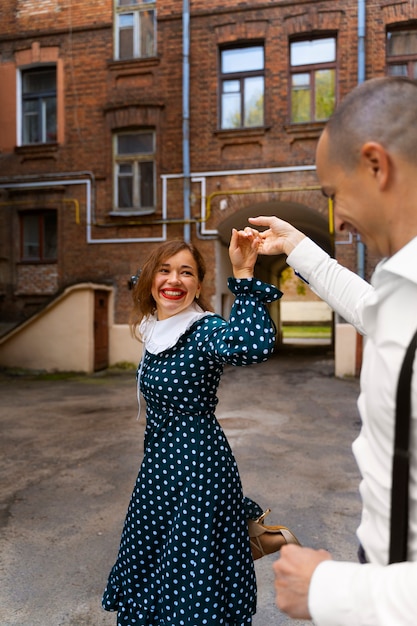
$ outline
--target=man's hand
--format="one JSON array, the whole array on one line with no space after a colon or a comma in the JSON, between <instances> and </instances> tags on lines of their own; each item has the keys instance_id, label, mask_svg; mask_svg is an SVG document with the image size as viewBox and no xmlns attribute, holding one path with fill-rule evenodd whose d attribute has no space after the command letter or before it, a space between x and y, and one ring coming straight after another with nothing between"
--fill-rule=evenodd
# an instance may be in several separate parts
<instances>
[{"instance_id":1,"label":"man's hand","mask_svg":"<svg viewBox=\"0 0 417 626\"><path fill-rule=\"evenodd\" d=\"M233 274L235 278L252 278L254 273L254 268L258 254L258 249L260 241L257 233L248 227L244 230L238 231L235 229L232 230L232 235L229 247L229 255L233 268Z\"/></svg>"},{"instance_id":2,"label":"man's hand","mask_svg":"<svg viewBox=\"0 0 417 626\"><path fill-rule=\"evenodd\" d=\"M283 253L288 256L291 252L305 236L302 232L297 230L291 224L273 216L261 216L254 218L249 218L249 222L256 226L265 226L269 229L258 233L253 229L253 233L257 233L260 238L260 244L258 250L259 254L270 255L278 255Z\"/></svg>"},{"instance_id":3,"label":"man's hand","mask_svg":"<svg viewBox=\"0 0 417 626\"><path fill-rule=\"evenodd\" d=\"M321 562L331 559L331 555L325 550L315 550L290 544L282 547L280 553L280 558L273 565L275 576L276 601L278 608L287 614L292 618L305 619L311 619L308 607L308 593L312 576L316 568Z\"/></svg>"}]
</instances>

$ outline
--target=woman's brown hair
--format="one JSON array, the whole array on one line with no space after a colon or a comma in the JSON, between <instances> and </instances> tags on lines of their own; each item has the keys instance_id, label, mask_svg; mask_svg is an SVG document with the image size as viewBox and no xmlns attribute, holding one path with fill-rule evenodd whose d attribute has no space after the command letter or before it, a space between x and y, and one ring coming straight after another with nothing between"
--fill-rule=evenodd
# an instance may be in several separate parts
<instances>
[{"instance_id":1,"label":"woman's brown hair","mask_svg":"<svg viewBox=\"0 0 417 626\"><path fill-rule=\"evenodd\" d=\"M194 258L197 268L198 281L202 284L206 273L206 268L204 260L200 252L193 244L180 240L173 240L164 243L155 248L144 264L132 289L133 307L130 319L130 324L133 336L137 336L137 328L142 318L155 312L156 304L152 294L152 286L155 273L164 261L184 250L188 250ZM204 311L211 310L200 293L198 300L199 305Z\"/></svg>"}]
</instances>

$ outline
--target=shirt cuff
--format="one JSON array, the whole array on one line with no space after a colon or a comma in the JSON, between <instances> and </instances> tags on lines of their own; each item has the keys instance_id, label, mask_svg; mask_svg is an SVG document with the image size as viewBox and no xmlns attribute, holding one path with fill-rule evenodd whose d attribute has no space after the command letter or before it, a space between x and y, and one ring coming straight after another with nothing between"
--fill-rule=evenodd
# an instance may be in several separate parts
<instances>
[{"instance_id":1,"label":"shirt cuff","mask_svg":"<svg viewBox=\"0 0 417 626\"><path fill-rule=\"evenodd\" d=\"M343 563L332 561L325 561L318 565L313 574L310 585L308 601L310 613L316 626L352 626L349 606L352 602L352 598L349 592L351 589L351 580L358 568L364 566L353 563Z\"/></svg>"},{"instance_id":2,"label":"shirt cuff","mask_svg":"<svg viewBox=\"0 0 417 626\"><path fill-rule=\"evenodd\" d=\"M228 280L228 286L231 292L236 296L247 295L251 294L253 296L258 300L265 303L269 303L278 299L282 296L282 292L280 291L273 285L268 284L254 278L246 278L238 279L230 277Z\"/></svg>"},{"instance_id":3,"label":"shirt cuff","mask_svg":"<svg viewBox=\"0 0 417 626\"><path fill-rule=\"evenodd\" d=\"M368 626L372 625L385 626L399 625L404 626L416 626L417 562L403 562L386 566L375 564L361 564L331 561L324 561L317 567L311 580L308 601L310 613L316 626Z\"/></svg>"},{"instance_id":4,"label":"shirt cuff","mask_svg":"<svg viewBox=\"0 0 417 626\"><path fill-rule=\"evenodd\" d=\"M309 238L307 237L301 241L287 257L287 262L296 272L299 277L309 284L310 278L316 268L322 264L323 260L329 257L327 253Z\"/></svg>"},{"instance_id":5,"label":"shirt cuff","mask_svg":"<svg viewBox=\"0 0 417 626\"><path fill-rule=\"evenodd\" d=\"M310 584L308 600L309 611L316 626L352 626L352 624L359 624L357 621L359 607L363 607L359 612L365 617L367 611L366 607L369 602L368 587L362 576L366 569L374 566L345 562L338 562L331 560L320 563L314 571ZM365 620L362 624L371 623Z\"/></svg>"}]
</instances>

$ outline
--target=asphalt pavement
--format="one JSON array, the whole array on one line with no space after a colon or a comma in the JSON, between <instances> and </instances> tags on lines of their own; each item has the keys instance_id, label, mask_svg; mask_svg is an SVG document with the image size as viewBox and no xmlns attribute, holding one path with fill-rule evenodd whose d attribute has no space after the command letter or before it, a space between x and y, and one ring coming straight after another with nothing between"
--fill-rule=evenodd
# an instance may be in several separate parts
<instances>
[{"instance_id":1,"label":"asphalt pavement","mask_svg":"<svg viewBox=\"0 0 417 626\"><path fill-rule=\"evenodd\" d=\"M101 609L101 596L110 569L116 557L123 521L142 456L144 423L143 409L138 421L134 371L107 370L90 376L31 375L20 372L0 372L1 483L0 492L1 563L0 568L0 626L116 626L116 616ZM288 347L265 363L245 368L226 367L221 383L217 415L224 428L238 462L245 493L272 511L265 523L288 525L304 545L327 548L337 559L356 560L357 544L355 534L360 512L358 489L359 476L351 451L351 444L360 428L356 404L359 386L358 379L335 379L333 356L322 347L309 348ZM258 610L252 626L302 625L306 621L291 621L275 607L272 564L278 555L271 555L255 562L258 585Z\"/></svg>"}]
</instances>

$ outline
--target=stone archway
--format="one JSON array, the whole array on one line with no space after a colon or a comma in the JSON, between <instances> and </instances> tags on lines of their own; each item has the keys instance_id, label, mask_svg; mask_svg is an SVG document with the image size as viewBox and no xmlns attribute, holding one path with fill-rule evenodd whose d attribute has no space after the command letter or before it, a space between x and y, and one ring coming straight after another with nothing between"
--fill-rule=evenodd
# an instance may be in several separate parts
<instances>
[{"instance_id":1,"label":"stone archway","mask_svg":"<svg viewBox=\"0 0 417 626\"><path fill-rule=\"evenodd\" d=\"M249 225L248 218L259 215L277 216L284 220L288 221L312 239L330 254L333 254L334 246L332 237L329 232L328 222L326 218L316 211L300 203L288 201L268 201L249 205L230 215L218 225L217 229L221 240L227 246L230 239L230 233L232 228L242 229Z\"/></svg>"},{"instance_id":2,"label":"stone archway","mask_svg":"<svg viewBox=\"0 0 417 626\"><path fill-rule=\"evenodd\" d=\"M268 201L249 205L230 215L217 226L222 250L228 247L232 228L242 229L249 225L248 218L252 216L265 215L274 215L289 222L308 236L327 252L334 257L334 240L329 231L328 220L320 213L300 203L289 201ZM279 256L259 256L256 267L256 276L261 279L274 284L280 288L281 274L287 267L285 255ZM271 307L271 314L279 330L278 335L278 345L282 344L282 327L281 302L276 305ZM221 268L222 260L226 256L221 252L217 256L220 263L219 275L224 281L224 272ZM333 325L332 323L331 344L333 344Z\"/></svg>"}]
</instances>

